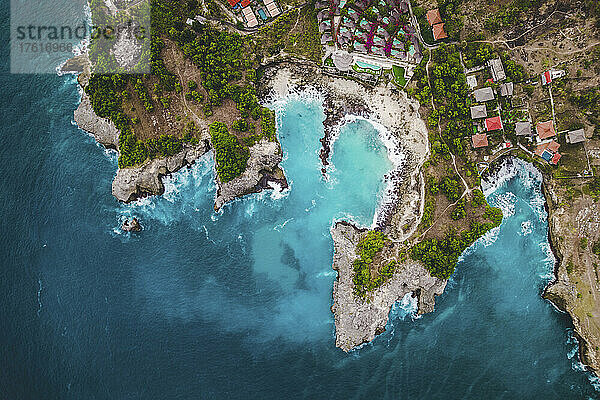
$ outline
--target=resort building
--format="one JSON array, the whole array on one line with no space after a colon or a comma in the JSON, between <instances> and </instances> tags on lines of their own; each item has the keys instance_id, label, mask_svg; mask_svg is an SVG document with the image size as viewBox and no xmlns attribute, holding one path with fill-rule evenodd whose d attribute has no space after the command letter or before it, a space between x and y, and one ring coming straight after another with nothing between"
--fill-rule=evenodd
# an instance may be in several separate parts
<instances>
[{"instance_id":1,"label":"resort building","mask_svg":"<svg viewBox=\"0 0 600 400\"><path fill-rule=\"evenodd\" d=\"M271 17L274 17L278 16L281 12L278 7L276 3L272 0L264 0L264 3L267 9L267 11Z\"/></svg>"},{"instance_id":2,"label":"resort building","mask_svg":"<svg viewBox=\"0 0 600 400\"><path fill-rule=\"evenodd\" d=\"M486 118L487 116L487 110L485 105L478 105L474 106L470 107L471 118L473 119L477 119Z\"/></svg>"},{"instance_id":3,"label":"resort building","mask_svg":"<svg viewBox=\"0 0 600 400\"><path fill-rule=\"evenodd\" d=\"M535 154L550 163L556 165L561 157L558 151L560 144L553 140L546 143L541 144L536 147Z\"/></svg>"},{"instance_id":4,"label":"resort building","mask_svg":"<svg viewBox=\"0 0 600 400\"><path fill-rule=\"evenodd\" d=\"M500 91L500 95L503 97L509 97L513 96L514 90L514 86L513 82L508 82L501 84L499 87Z\"/></svg>"},{"instance_id":5,"label":"resort building","mask_svg":"<svg viewBox=\"0 0 600 400\"><path fill-rule=\"evenodd\" d=\"M448 37L448 36L444 29L444 24L440 14L439 9L432 9L427 12L427 20L432 29L434 39L437 41Z\"/></svg>"},{"instance_id":6,"label":"resort building","mask_svg":"<svg viewBox=\"0 0 600 400\"><path fill-rule=\"evenodd\" d=\"M495 116L497 117L491 117L486 119L485 122L485 126L487 131L489 132L503 129L503 125L500 116Z\"/></svg>"},{"instance_id":7,"label":"resort building","mask_svg":"<svg viewBox=\"0 0 600 400\"><path fill-rule=\"evenodd\" d=\"M566 142L569 144L575 144L585 142L586 138L584 129L577 129L579 130L574 130L567 133L566 138Z\"/></svg>"},{"instance_id":8,"label":"resort building","mask_svg":"<svg viewBox=\"0 0 600 400\"><path fill-rule=\"evenodd\" d=\"M562 70L558 70L552 69L546 71L541 75L542 85L546 85L551 83L554 80L564 77L566 74L566 72Z\"/></svg>"},{"instance_id":9,"label":"resort building","mask_svg":"<svg viewBox=\"0 0 600 400\"><path fill-rule=\"evenodd\" d=\"M481 134L472 135L472 144L474 148L488 147L488 139L486 134L485 133L481 133Z\"/></svg>"},{"instance_id":10,"label":"resort building","mask_svg":"<svg viewBox=\"0 0 600 400\"><path fill-rule=\"evenodd\" d=\"M497 58L498 59L493 59L488 61L488 65L494 82L500 82L506 79L506 76L501 59Z\"/></svg>"},{"instance_id":11,"label":"resort building","mask_svg":"<svg viewBox=\"0 0 600 400\"><path fill-rule=\"evenodd\" d=\"M531 124L530 123L525 121L526 122L517 122L515 126L515 132L517 136L532 136Z\"/></svg>"},{"instance_id":12,"label":"resort building","mask_svg":"<svg viewBox=\"0 0 600 400\"><path fill-rule=\"evenodd\" d=\"M484 87L476 90L473 93L476 102L485 102L494 100L495 98L492 88L488 87Z\"/></svg>"},{"instance_id":13,"label":"resort building","mask_svg":"<svg viewBox=\"0 0 600 400\"><path fill-rule=\"evenodd\" d=\"M476 75L470 75L466 77L467 84L472 91L478 84Z\"/></svg>"},{"instance_id":14,"label":"resort building","mask_svg":"<svg viewBox=\"0 0 600 400\"><path fill-rule=\"evenodd\" d=\"M258 26L258 21L251 7L247 6L242 8L242 13L248 27L251 28Z\"/></svg>"},{"instance_id":15,"label":"resort building","mask_svg":"<svg viewBox=\"0 0 600 400\"><path fill-rule=\"evenodd\" d=\"M536 126L536 130L539 137L542 140L552 137L554 137L556 134L553 122L551 119L550 121L542 122L538 122Z\"/></svg>"}]
</instances>

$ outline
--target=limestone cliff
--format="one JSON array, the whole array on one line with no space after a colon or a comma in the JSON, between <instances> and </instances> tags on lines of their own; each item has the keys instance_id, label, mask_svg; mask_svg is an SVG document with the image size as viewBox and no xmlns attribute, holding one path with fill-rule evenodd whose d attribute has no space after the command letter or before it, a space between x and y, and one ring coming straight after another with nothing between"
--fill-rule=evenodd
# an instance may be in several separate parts
<instances>
[{"instance_id":1,"label":"limestone cliff","mask_svg":"<svg viewBox=\"0 0 600 400\"><path fill-rule=\"evenodd\" d=\"M400 300L408 293L418 296L418 314L434 311L435 296L442 294L445 288L447 281L432 277L420 263L409 260L400 265L392 277L378 289L368 295L368 299L363 299L356 296L353 291L353 261L358 258L356 254L356 248L361 239L366 235L366 230L357 228L351 224L344 222L338 222L331 230L334 246L333 269L337 271L338 276L333 289L333 302L332 311L335 317L336 337L336 346L345 351L349 351L362 344L371 341L385 330L390 310L395 303Z\"/></svg>"},{"instance_id":2,"label":"limestone cliff","mask_svg":"<svg viewBox=\"0 0 600 400\"><path fill-rule=\"evenodd\" d=\"M564 183L545 176L544 187L549 216L549 235L553 251L557 258L555 270L555 279L545 290L544 297L549 300L558 308L571 316L576 334L579 339L581 361L595 372L600 371L600 278L598 274L599 257L592 252L592 246L600 240L600 204L594 201L591 196L582 193L575 198L568 200Z\"/></svg>"}]
</instances>

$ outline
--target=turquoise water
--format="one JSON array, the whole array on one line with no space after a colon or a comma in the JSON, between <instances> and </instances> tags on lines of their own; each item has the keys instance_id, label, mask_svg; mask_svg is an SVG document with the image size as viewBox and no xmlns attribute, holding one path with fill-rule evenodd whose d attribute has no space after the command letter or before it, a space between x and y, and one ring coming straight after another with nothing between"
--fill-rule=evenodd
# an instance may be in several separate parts
<instances>
[{"instance_id":1,"label":"turquoise water","mask_svg":"<svg viewBox=\"0 0 600 400\"><path fill-rule=\"evenodd\" d=\"M359 61L356 61L356 64L360 67L366 69L370 69L375 71L379 71L381 68L380 66L376 66L371 64Z\"/></svg>"},{"instance_id":2,"label":"turquoise water","mask_svg":"<svg viewBox=\"0 0 600 400\"><path fill-rule=\"evenodd\" d=\"M292 187L284 193L265 192L236 201L217 215L211 210L215 193L213 164L209 155L166 181L166 195L127 205L120 204L109 194L117 160L70 122L79 99L73 78L52 76L16 76L4 74L2 80L0 171L5 178L0 188L1 226L0 249L4 262L0 270L1 340L0 398L12 399L245 399L249 398L414 399L583 399L599 397L586 373L579 370L569 320L538 296L551 275L552 259L548 253L547 228L537 175L524 164L503 173L508 179L489 192L491 203L500 205L507 215L501 227L466 252L444 295L438 298L436 312L414 319L410 302L395 307L386 331L372 343L347 355L335 347L331 292L335 275L331 269L332 245L329 230L334 218L348 218L369 226L386 185L382 177L392 166L372 124L360 120L343 128L333 148L328 181L322 178L318 156L323 116L319 102L292 101L278 105L281 142L286 154L283 165ZM138 235L123 234L118 228L123 215L138 215L145 229Z\"/></svg>"}]
</instances>

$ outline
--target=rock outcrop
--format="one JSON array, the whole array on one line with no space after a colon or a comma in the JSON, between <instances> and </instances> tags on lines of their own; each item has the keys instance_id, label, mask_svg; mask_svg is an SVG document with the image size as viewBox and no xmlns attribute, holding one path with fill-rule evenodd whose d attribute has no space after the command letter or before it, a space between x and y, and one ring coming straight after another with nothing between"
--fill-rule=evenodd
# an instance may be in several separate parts
<instances>
[{"instance_id":1,"label":"rock outcrop","mask_svg":"<svg viewBox=\"0 0 600 400\"><path fill-rule=\"evenodd\" d=\"M82 98L80 103L74 114L74 120L80 128L93 135L97 142L108 148L117 149L118 147L118 131L114 124L107 119L98 117L94 112L88 95L82 92Z\"/></svg>"},{"instance_id":2,"label":"rock outcrop","mask_svg":"<svg viewBox=\"0 0 600 400\"><path fill-rule=\"evenodd\" d=\"M217 177L218 188L214 206L215 210L219 210L224 204L236 198L247 194L254 193L269 187L269 182L276 182L283 188L287 187L287 183L280 168L278 166L282 159L282 150L277 142L268 141L263 139L249 148L250 154L246 169L242 175L228 182L223 183Z\"/></svg>"},{"instance_id":3,"label":"rock outcrop","mask_svg":"<svg viewBox=\"0 0 600 400\"><path fill-rule=\"evenodd\" d=\"M150 160L138 167L118 169L117 174L112 184L112 194L120 201L129 202L148 195L160 195L164 193L164 186L162 182L162 177L175 172L185 166L190 165L197 159L209 150L207 146L206 142L202 142L196 146L184 145L184 149L180 152L170 157L156 159Z\"/></svg>"},{"instance_id":4,"label":"rock outcrop","mask_svg":"<svg viewBox=\"0 0 600 400\"><path fill-rule=\"evenodd\" d=\"M127 219L123 222L121 229L126 232L138 232L142 229L140 224L137 218L133 217L131 220Z\"/></svg>"},{"instance_id":5,"label":"rock outcrop","mask_svg":"<svg viewBox=\"0 0 600 400\"><path fill-rule=\"evenodd\" d=\"M408 292L418 296L418 314L434 311L435 296L444 292L447 281L432 277L422 265L416 262L408 261L399 266L397 270L389 280L369 295L368 301L355 296L353 289L353 261L358 258L356 248L361 239L366 235L366 230L357 228L350 223L338 222L331 230L334 246L333 269L337 271L338 276L333 289L333 301L332 311L335 317L336 337L336 346L347 352L360 345L371 341L385 330L390 310L395 303L401 300Z\"/></svg>"},{"instance_id":6,"label":"rock outcrop","mask_svg":"<svg viewBox=\"0 0 600 400\"><path fill-rule=\"evenodd\" d=\"M112 193L119 201L130 202L142 197L152 195L160 195L164 193L163 177L191 164L211 148L208 131L204 130L201 136L200 144L196 146L185 144L182 151L170 157L148 160L140 166L118 169L116 176L112 184ZM282 153L279 143L262 140L249 148L250 154L246 171L239 177L229 182L222 183L217 179L218 188L215 203L215 210L219 209L226 203L238 197L268 189L274 188L273 182L280 188L287 188L287 182L283 172L278 165L282 158ZM93 135L97 142L108 148L118 150L119 133L115 126L110 120L98 117L94 111L89 96L83 91L80 104L74 113L74 120L80 128ZM78 78L81 87L86 87L89 77L89 70L85 70ZM85 65L85 58L74 63L78 65Z\"/></svg>"},{"instance_id":7,"label":"rock outcrop","mask_svg":"<svg viewBox=\"0 0 600 400\"><path fill-rule=\"evenodd\" d=\"M544 291L543 297L550 301L560 310L570 315L574 326L574 332L578 339L580 358L583 363L596 373L600 370L600 298L597 294L600 290L600 278L598 268L598 257L592 250L594 244L600 242L600 207L590 195L582 194L568 203L564 201L567 189L562 182L558 182L548 176L544 176L544 191L548 208L549 234L552 249L557 259L555 270L555 278Z\"/></svg>"}]
</instances>

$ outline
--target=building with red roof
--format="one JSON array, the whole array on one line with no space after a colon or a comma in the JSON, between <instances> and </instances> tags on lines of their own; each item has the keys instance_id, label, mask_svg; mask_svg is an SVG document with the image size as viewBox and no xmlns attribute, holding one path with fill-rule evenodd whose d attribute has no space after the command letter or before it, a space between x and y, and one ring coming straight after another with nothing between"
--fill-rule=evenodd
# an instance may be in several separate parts
<instances>
[{"instance_id":1,"label":"building with red roof","mask_svg":"<svg viewBox=\"0 0 600 400\"><path fill-rule=\"evenodd\" d=\"M546 139L555 136L556 134L553 122L551 119L550 121L542 122L538 122L536 126L536 130L538 134L540 139Z\"/></svg>"},{"instance_id":2,"label":"building with red roof","mask_svg":"<svg viewBox=\"0 0 600 400\"><path fill-rule=\"evenodd\" d=\"M234 7L241 1L239 0L228 0L229 5L233 8Z\"/></svg>"},{"instance_id":3,"label":"building with red roof","mask_svg":"<svg viewBox=\"0 0 600 400\"><path fill-rule=\"evenodd\" d=\"M439 40L443 39L448 37L448 36L444 29L444 23L440 23L433 25L433 36L436 41Z\"/></svg>"},{"instance_id":4,"label":"building with red roof","mask_svg":"<svg viewBox=\"0 0 600 400\"><path fill-rule=\"evenodd\" d=\"M251 4L251 0L242 0L241 5L241 7L246 7ZM231 1L233 0L228 0Z\"/></svg>"},{"instance_id":5,"label":"building with red roof","mask_svg":"<svg viewBox=\"0 0 600 400\"><path fill-rule=\"evenodd\" d=\"M548 151L552 153L556 153L561 145L559 143L553 140L552 141L541 144L536 147L535 154L541 157L544 152L544 151Z\"/></svg>"},{"instance_id":6,"label":"building with red roof","mask_svg":"<svg viewBox=\"0 0 600 400\"><path fill-rule=\"evenodd\" d=\"M486 119L485 122L486 129L488 132L491 131L499 130L503 129L503 125L500 116L495 116L497 117L491 117Z\"/></svg>"},{"instance_id":7,"label":"building with red roof","mask_svg":"<svg viewBox=\"0 0 600 400\"><path fill-rule=\"evenodd\" d=\"M432 9L427 12L427 19L430 25L431 26L432 26L436 24L442 23L441 15L440 14L439 9Z\"/></svg>"},{"instance_id":8,"label":"building with red roof","mask_svg":"<svg viewBox=\"0 0 600 400\"><path fill-rule=\"evenodd\" d=\"M552 164L557 165L558 161L560 160L561 156L558 152L559 147L560 149L560 144L553 140L552 141L540 144L536 147L535 154L548 162Z\"/></svg>"},{"instance_id":9,"label":"building with red roof","mask_svg":"<svg viewBox=\"0 0 600 400\"><path fill-rule=\"evenodd\" d=\"M542 77L542 85L546 85L552 82L552 76L550 71L548 70L543 73L541 79Z\"/></svg>"},{"instance_id":10,"label":"building with red roof","mask_svg":"<svg viewBox=\"0 0 600 400\"><path fill-rule=\"evenodd\" d=\"M472 136L472 144L474 148L488 147L488 139L486 134L484 133L480 133L482 134L477 134Z\"/></svg>"}]
</instances>

